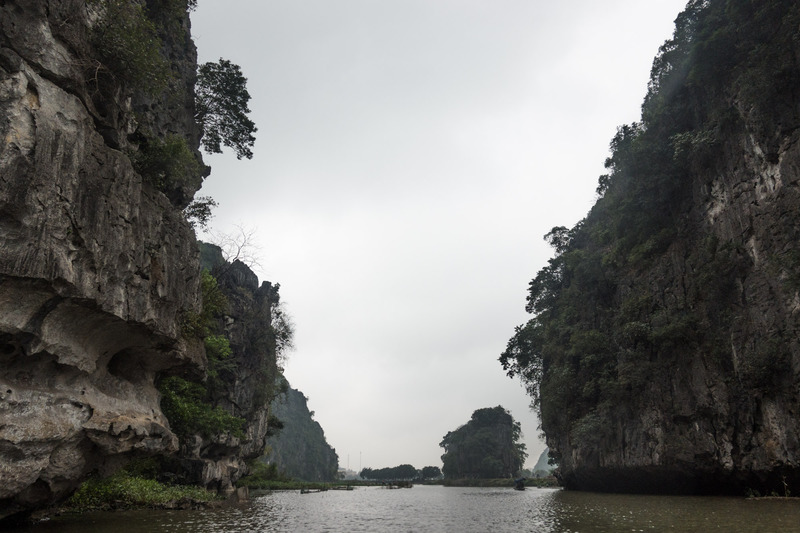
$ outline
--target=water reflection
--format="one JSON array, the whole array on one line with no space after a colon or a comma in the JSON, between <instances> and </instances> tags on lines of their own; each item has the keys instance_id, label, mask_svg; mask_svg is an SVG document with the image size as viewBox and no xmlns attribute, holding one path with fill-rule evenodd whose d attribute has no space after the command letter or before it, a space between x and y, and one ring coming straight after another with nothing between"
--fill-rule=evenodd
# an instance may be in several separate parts
<instances>
[{"instance_id":1,"label":"water reflection","mask_svg":"<svg viewBox=\"0 0 800 533\"><path fill-rule=\"evenodd\" d=\"M747 500L742 498L658 496L603 494L560 491L553 495L554 521L554 531L572 532L661 531L701 532L714 530L734 532L800 532L800 501L771 499L761 500Z\"/></svg>"},{"instance_id":2,"label":"water reflection","mask_svg":"<svg viewBox=\"0 0 800 533\"><path fill-rule=\"evenodd\" d=\"M293 532L297 531L332 532L497 532L586 533L632 531L663 531L690 532L722 531L734 533L767 532L800 532L800 500L747 500L739 498L667 497L583 493L546 489L515 491L510 488L453 488L417 486L412 489L387 490L378 488L364 488L353 491L333 491L304 495L294 492L277 492L258 497L243 507L211 511L146 511L91 514L76 518L60 518L23 530L32 533L62 532L67 533L91 531L99 533L190 532Z\"/></svg>"}]
</instances>

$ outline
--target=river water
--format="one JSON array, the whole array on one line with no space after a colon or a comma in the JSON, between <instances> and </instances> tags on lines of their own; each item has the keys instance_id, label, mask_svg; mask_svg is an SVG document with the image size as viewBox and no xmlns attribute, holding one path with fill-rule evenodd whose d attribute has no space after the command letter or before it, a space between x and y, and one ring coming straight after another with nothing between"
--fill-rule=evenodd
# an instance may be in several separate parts
<instances>
[{"instance_id":1,"label":"river water","mask_svg":"<svg viewBox=\"0 0 800 533\"><path fill-rule=\"evenodd\" d=\"M130 511L90 514L77 517L60 517L19 531L34 533L75 533L236 532L533 532L553 533L645 532L727 532L791 533L800 531L800 499L753 499L719 497L642 496L586 493L548 489L531 489L516 492L510 488L463 488L432 486L416 486L410 489L387 490L377 487L358 488L352 491L332 491L300 495L298 491L281 491L253 497L249 503L233 508L209 511Z\"/></svg>"}]
</instances>

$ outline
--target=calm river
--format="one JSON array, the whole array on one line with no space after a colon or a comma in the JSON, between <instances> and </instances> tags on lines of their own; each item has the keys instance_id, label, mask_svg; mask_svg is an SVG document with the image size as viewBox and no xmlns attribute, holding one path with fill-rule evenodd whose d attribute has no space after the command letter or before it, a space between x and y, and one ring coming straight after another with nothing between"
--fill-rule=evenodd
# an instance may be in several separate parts
<instances>
[{"instance_id":1,"label":"calm river","mask_svg":"<svg viewBox=\"0 0 800 533\"><path fill-rule=\"evenodd\" d=\"M571 492L552 489L530 489L523 491L501 488L450 488L435 486L416 486L411 489L388 490L375 487L301 495L297 492L276 492L256 497L242 507L213 511L159 511L98 513L75 518L58 518L21 531L36 533L52 532L133 533L174 532L478 532L626 532L649 531L698 532L800 532L800 500L747 500L742 498L634 496Z\"/></svg>"}]
</instances>

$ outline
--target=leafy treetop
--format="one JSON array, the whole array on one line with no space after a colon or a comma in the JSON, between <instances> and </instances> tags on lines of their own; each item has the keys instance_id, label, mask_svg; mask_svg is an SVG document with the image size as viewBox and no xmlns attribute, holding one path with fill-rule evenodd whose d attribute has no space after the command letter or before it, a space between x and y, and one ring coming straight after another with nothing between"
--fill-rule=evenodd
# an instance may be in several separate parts
<instances>
[{"instance_id":1,"label":"leafy treetop","mask_svg":"<svg viewBox=\"0 0 800 533\"><path fill-rule=\"evenodd\" d=\"M196 119L203 129L202 143L207 153L222 153L222 145L233 149L238 159L244 158L251 159L253 154L251 149L255 141L254 134L257 130L253 121L248 118L250 96L246 87L247 79L242 75L240 67L221 57L218 62L211 62L201 65L198 71L198 77L195 91L196 95Z\"/></svg>"},{"instance_id":2,"label":"leafy treetop","mask_svg":"<svg viewBox=\"0 0 800 533\"><path fill-rule=\"evenodd\" d=\"M359 475L364 479L389 481L404 480L412 480L418 477L418 472L415 467L409 464L404 464L393 467L388 467L376 469L368 468L363 468Z\"/></svg>"},{"instance_id":3,"label":"leafy treetop","mask_svg":"<svg viewBox=\"0 0 800 533\"><path fill-rule=\"evenodd\" d=\"M506 478L514 476L522 467L527 456L525 444L519 442L521 435L521 425L514 420L510 413L501 406L479 409L474 412L469 422L455 430L447 433L439 445L446 451L442 456L443 466L442 471L445 478Z\"/></svg>"}]
</instances>

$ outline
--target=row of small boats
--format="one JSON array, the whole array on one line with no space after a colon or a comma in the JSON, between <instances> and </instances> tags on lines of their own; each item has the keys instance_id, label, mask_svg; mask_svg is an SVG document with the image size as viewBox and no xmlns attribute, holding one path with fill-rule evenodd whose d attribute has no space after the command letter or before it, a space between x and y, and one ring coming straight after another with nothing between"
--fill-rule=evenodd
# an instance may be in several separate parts
<instances>
[{"instance_id":1,"label":"row of small boats","mask_svg":"<svg viewBox=\"0 0 800 533\"><path fill-rule=\"evenodd\" d=\"M319 489L301 488L300 490L300 494L309 494L314 493L325 492L329 490L338 490L351 491L355 488L351 485L341 485L339 486L335 486L328 488L317 488Z\"/></svg>"}]
</instances>

